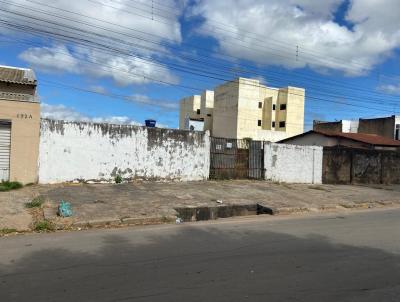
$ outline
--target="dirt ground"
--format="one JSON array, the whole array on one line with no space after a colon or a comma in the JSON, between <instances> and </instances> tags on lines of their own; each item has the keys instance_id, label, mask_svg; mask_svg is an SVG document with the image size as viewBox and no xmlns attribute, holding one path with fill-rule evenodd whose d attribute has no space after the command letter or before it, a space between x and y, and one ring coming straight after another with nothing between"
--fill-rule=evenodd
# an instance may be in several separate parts
<instances>
[{"instance_id":1,"label":"dirt ground","mask_svg":"<svg viewBox=\"0 0 400 302\"><path fill-rule=\"evenodd\" d=\"M273 209L275 213L281 214L328 210L346 210L354 208L392 206L400 205L400 186L366 186L279 184L262 181L238 180L236 181L178 182L138 182L119 184L79 184L37 185L26 187L16 191L0 193L0 230L5 228L21 230L28 230L32 228L33 220L29 210L25 208L25 204L37 196L42 196L46 201L44 208L45 218L64 225L109 224L124 222L131 223L157 223L175 220L177 213L174 208L183 207L211 207L227 205L259 204ZM67 201L72 204L74 214L73 218L65 219L57 218L56 213L57 206L61 200Z\"/></svg>"}]
</instances>

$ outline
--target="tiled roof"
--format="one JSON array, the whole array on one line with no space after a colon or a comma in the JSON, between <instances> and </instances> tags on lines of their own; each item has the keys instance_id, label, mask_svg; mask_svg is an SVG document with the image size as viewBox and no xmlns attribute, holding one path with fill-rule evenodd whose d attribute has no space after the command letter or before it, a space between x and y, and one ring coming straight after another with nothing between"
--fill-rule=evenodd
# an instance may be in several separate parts
<instances>
[{"instance_id":1,"label":"tiled roof","mask_svg":"<svg viewBox=\"0 0 400 302\"><path fill-rule=\"evenodd\" d=\"M343 138L364 143L377 146L385 146L400 147L400 141L372 134L354 133L344 133L334 132L320 131L312 130L302 134L279 141L283 143L292 139L314 133L322 135L329 137Z\"/></svg>"},{"instance_id":2,"label":"tiled roof","mask_svg":"<svg viewBox=\"0 0 400 302\"><path fill-rule=\"evenodd\" d=\"M17 67L1 66L0 64L0 81L3 82L22 84L36 85L37 82L35 74L32 69L15 68Z\"/></svg>"},{"instance_id":3,"label":"tiled roof","mask_svg":"<svg viewBox=\"0 0 400 302\"><path fill-rule=\"evenodd\" d=\"M395 146L400 147L400 141L373 134L353 133L333 133L321 131L315 131L313 132L319 133L323 135L332 137L345 138L365 143L372 145L383 146Z\"/></svg>"}]
</instances>

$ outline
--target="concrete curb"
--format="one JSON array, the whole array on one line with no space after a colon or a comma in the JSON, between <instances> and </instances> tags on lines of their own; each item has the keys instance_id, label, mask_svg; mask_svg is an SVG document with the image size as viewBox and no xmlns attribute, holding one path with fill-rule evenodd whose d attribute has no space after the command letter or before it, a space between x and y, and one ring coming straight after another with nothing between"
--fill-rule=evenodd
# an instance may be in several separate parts
<instances>
[{"instance_id":1,"label":"concrete curb","mask_svg":"<svg viewBox=\"0 0 400 302\"><path fill-rule=\"evenodd\" d=\"M84 221L77 221L72 218L62 218L58 217L56 208L44 208L43 211L45 219L54 223L57 230L70 230L94 228L127 226L140 225L154 225L171 223L175 223L176 216L166 216L160 215L148 217L124 217L120 218L116 217L105 217L100 219L96 219ZM318 207L269 207L264 203L257 204L272 210L269 214L274 216L299 214L335 211L342 211L388 207L398 205L400 205L400 201L368 201L370 202L352 203L345 202L335 205L325 205ZM255 215L252 211L244 211L242 215L233 215L232 217ZM220 219L217 216L211 215L208 220ZM211 212L218 207L209 207ZM197 209L193 207L186 207L189 209ZM239 205L232 205L232 207L236 207ZM208 207L201 207L202 210Z\"/></svg>"}]
</instances>

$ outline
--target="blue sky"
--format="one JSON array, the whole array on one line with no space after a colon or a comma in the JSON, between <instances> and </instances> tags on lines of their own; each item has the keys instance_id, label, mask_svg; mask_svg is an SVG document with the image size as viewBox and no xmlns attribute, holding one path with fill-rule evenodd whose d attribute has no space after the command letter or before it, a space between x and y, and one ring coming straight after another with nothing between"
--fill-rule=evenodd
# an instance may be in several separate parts
<instances>
[{"instance_id":1,"label":"blue sky","mask_svg":"<svg viewBox=\"0 0 400 302\"><path fill-rule=\"evenodd\" d=\"M38 77L43 116L75 120L88 120L127 123L143 123L146 118L154 118L163 126L178 127L178 100L184 96L200 93L236 76L255 77L272 87L297 86L306 88L306 129L314 118L327 120L389 115L400 112L398 101L400 93L400 28L397 24L400 17L400 5L397 0L226 0L222 1L204 0L187 1L97 0L68 1L58 0L51 2L40 0L0 0L0 64L34 68Z\"/></svg>"}]
</instances>

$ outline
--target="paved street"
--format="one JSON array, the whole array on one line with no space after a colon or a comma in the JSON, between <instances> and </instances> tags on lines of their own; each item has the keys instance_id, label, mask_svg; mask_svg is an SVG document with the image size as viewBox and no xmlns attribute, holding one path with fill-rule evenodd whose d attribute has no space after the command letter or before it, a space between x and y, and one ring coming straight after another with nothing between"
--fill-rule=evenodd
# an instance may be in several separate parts
<instances>
[{"instance_id":1,"label":"paved street","mask_svg":"<svg viewBox=\"0 0 400 302\"><path fill-rule=\"evenodd\" d=\"M397 301L400 294L400 242L398 238L400 227L400 210L376 210L343 214L311 215L300 217L280 217L262 216L197 223L64 233L38 234L5 237L0 239L0 301L219 301Z\"/></svg>"}]
</instances>

